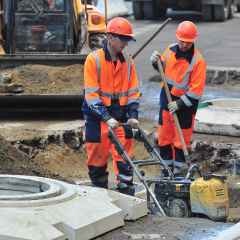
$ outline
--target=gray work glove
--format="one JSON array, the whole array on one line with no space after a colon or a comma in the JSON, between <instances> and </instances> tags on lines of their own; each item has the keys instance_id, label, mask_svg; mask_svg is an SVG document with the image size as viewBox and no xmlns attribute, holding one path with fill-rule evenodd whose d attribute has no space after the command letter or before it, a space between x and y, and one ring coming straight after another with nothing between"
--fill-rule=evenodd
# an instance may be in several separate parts
<instances>
[{"instance_id":1,"label":"gray work glove","mask_svg":"<svg viewBox=\"0 0 240 240\"><path fill-rule=\"evenodd\" d=\"M175 111L179 110L179 107L177 101L173 101L169 103L168 106L169 112L172 113L177 112Z\"/></svg>"},{"instance_id":2,"label":"gray work glove","mask_svg":"<svg viewBox=\"0 0 240 240\"><path fill-rule=\"evenodd\" d=\"M159 72L158 64L159 60L161 64L162 62L161 63L162 59L161 56L159 52L155 50L152 54L150 58L152 65L155 70Z\"/></svg>"},{"instance_id":3,"label":"gray work glove","mask_svg":"<svg viewBox=\"0 0 240 240\"><path fill-rule=\"evenodd\" d=\"M159 52L155 50L152 54L150 58L150 60L153 65L156 65L159 60L161 60L161 56Z\"/></svg>"},{"instance_id":4,"label":"gray work glove","mask_svg":"<svg viewBox=\"0 0 240 240\"><path fill-rule=\"evenodd\" d=\"M138 120L134 118L130 118L129 120L128 118L127 124L131 126L133 128L137 128L139 125L139 121Z\"/></svg>"},{"instance_id":5,"label":"gray work glove","mask_svg":"<svg viewBox=\"0 0 240 240\"><path fill-rule=\"evenodd\" d=\"M106 122L109 127L114 129L115 128L119 127L119 122L113 118L110 118L110 119L106 121Z\"/></svg>"}]
</instances>

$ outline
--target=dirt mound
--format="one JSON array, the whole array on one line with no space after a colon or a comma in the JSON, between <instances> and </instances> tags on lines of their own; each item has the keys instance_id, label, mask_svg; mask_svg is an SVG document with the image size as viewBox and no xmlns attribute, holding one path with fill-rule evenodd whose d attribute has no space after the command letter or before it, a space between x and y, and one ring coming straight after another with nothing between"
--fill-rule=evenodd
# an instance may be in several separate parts
<instances>
[{"instance_id":1,"label":"dirt mound","mask_svg":"<svg viewBox=\"0 0 240 240\"><path fill-rule=\"evenodd\" d=\"M9 174L25 174L34 175L35 171L37 171L38 167L35 163L32 163L32 162L28 155L14 147L11 143L8 142L0 136L0 173Z\"/></svg>"},{"instance_id":2,"label":"dirt mound","mask_svg":"<svg viewBox=\"0 0 240 240\"><path fill-rule=\"evenodd\" d=\"M0 137L0 162L1 160L0 173L6 174L33 175L52 178L56 178L61 180L65 180L70 182L74 179L87 179L87 171L85 162L86 158L85 152L82 146L80 146L76 149L68 143L58 142L46 144L39 139L33 139L32 141L21 143L22 142L11 143Z\"/></svg>"},{"instance_id":3,"label":"dirt mound","mask_svg":"<svg viewBox=\"0 0 240 240\"><path fill-rule=\"evenodd\" d=\"M82 93L83 85L83 65L79 64L73 64L75 65L64 66L66 67L60 66L32 65L26 65L22 66L12 69L5 70L3 74L7 74L11 78L11 84L22 85L24 90L23 94L78 94Z\"/></svg>"}]
</instances>

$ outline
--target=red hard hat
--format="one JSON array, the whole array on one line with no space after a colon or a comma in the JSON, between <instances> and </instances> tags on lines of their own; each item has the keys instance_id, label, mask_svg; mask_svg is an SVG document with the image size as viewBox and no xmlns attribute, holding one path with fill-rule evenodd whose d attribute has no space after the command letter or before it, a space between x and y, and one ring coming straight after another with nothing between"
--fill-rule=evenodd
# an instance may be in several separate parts
<instances>
[{"instance_id":1,"label":"red hard hat","mask_svg":"<svg viewBox=\"0 0 240 240\"><path fill-rule=\"evenodd\" d=\"M133 38L134 38L133 29L131 24L127 19L120 17L116 17L109 21L109 23L107 25L107 33L111 33L128 37Z\"/></svg>"},{"instance_id":2,"label":"red hard hat","mask_svg":"<svg viewBox=\"0 0 240 240\"><path fill-rule=\"evenodd\" d=\"M178 40L186 42L194 42L196 39L198 35L198 32L197 27L193 22L189 21L182 21L178 26L176 32L176 36Z\"/></svg>"}]
</instances>

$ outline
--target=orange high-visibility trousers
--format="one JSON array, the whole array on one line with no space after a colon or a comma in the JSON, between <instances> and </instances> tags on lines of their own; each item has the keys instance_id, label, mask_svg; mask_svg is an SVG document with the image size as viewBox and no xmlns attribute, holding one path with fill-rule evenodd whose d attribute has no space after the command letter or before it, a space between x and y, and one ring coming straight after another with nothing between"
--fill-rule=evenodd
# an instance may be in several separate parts
<instances>
[{"instance_id":1,"label":"orange high-visibility trousers","mask_svg":"<svg viewBox=\"0 0 240 240\"><path fill-rule=\"evenodd\" d=\"M104 122L100 122L100 142L86 142L87 158L87 163L89 170L89 175L93 183L98 186L101 186L101 182L105 182L102 187L107 187L107 165L109 157L112 156L113 163L113 167L116 178L117 181L121 181L122 178L126 180L127 183L129 179L129 184L132 184L132 174L133 176L132 170L128 163L125 162L117 152L114 145L111 142L108 136L108 125ZM119 140L130 157L132 157L133 153L133 140L130 138L126 138L125 130L121 126L114 130L114 131Z\"/></svg>"},{"instance_id":2,"label":"orange high-visibility trousers","mask_svg":"<svg viewBox=\"0 0 240 240\"><path fill-rule=\"evenodd\" d=\"M184 155L182 150L183 148L182 144L180 140L179 134L174 121L173 115L166 110L164 110L159 114L163 114L161 116L161 123L158 127L158 144L160 148L160 151L161 155L168 165L171 166L172 163L173 165L173 158L175 161L175 165L180 167L185 164L185 160ZM193 130L194 121L195 115L193 114L187 117L191 117L191 121L189 118L190 125L186 128L181 128L182 130L183 135L187 148L190 148L191 141ZM183 121L188 119L180 118L179 119L180 126L185 125L186 125Z\"/></svg>"},{"instance_id":3,"label":"orange high-visibility trousers","mask_svg":"<svg viewBox=\"0 0 240 240\"><path fill-rule=\"evenodd\" d=\"M175 147L181 149L182 149L182 144L179 136L178 131L175 125L173 116L169 111L163 110L162 115L162 125L159 125L158 130L158 142L160 146L168 145L171 144ZM193 131L194 116L192 116L192 123L190 127L182 129L184 139L187 146L188 147L190 147L191 139Z\"/></svg>"}]
</instances>

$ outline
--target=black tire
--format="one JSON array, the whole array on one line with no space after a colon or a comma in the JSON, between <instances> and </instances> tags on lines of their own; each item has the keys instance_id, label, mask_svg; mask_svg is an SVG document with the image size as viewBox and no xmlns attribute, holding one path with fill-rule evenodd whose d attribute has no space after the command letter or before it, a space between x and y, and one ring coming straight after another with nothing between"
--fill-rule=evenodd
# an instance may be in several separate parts
<instances>
[{"instance_id":1,"label":"black tire","mask_svg":"<svg viewBox=\"0 0 240 240\"><path fill-rule=\"evenodd\" d=\"M240 12L240 4L238 4L236 5L237 11L238 12Z\"/></svg>"},{"instance_id":2,"label":"black tire","mask_svg":"<svg viewBox=\"0 0 240 240\"><path fill-rule=\"evenodd\" d=\"M133 1L133 11L134 17L136 20L140 20L144 18L143 9L143 3L139 1Z\"/></svg>"},{"instance_id":3,"label":"black tire","mask_svg":"<svg viewBox=\"0 0 240 240\"><path fill-rule=\"evenodd\" d=\"M177 199L177 198L170 201L169 210L169 214L167 214L171 217L176 217L180 218L185 217L189 217L190 215L190 213L187 202L181 199Z\"/></svg>"},{"instance_id":4,"label":"black tire","mask_svg":"<svg viewBox=\"0 0 240 240\"><path fill-rule=\"evenodd\" d=\"M154 6L155 10L155 14L156 18L161 18L161 19L165 18L166 14L166 6L164 5L164 1L162 0L157 0L159 1L155 1Z\"/></svg>"},{"instance_id":5,"label":"black tire","mask_svg":"<svg viewBox=\"0 0 240 240\"><path fill-rule=\"evenodd\" d=\"M213 21L214 16L213 11L213 6L211 5L205 5L205 3L202 7L202 17L204 21Z\"/></svg>"},{"instance_id":6,"label":"black tire","mask_svg":"<svg viewBox=\"0 0 240 240\"><path fill-rule=\"evenodd\" d=\"M225 21L228 17L229 14L228 13L229 9L224 7L223 5L215 5L213 6L214 8L214 20L217 21Z\"/></svg>"},{"instance_id":7,"label":"black tire","mask_svg":"<svg viewBox=\"0 0 240 240\"><path fill-rule=\"evenodd\" d=\"M144 2L144 6L143 10L144 14L144 19L149 20L157 19L156 18L156 10L154 6L154 1L144 1L143 4Z\"/></svg>"},{"instance_id":8,"label":"black tire","mask_svg":"<svg viewBox=\"0 0 240 240\"><path fill-rule=\"evenodd\" d=\"M232 19L234 15L234 7L232 3L230 5L229 3L228 10L229 8L228 13L228 19Z\"/></svg>"}]
</instances>

